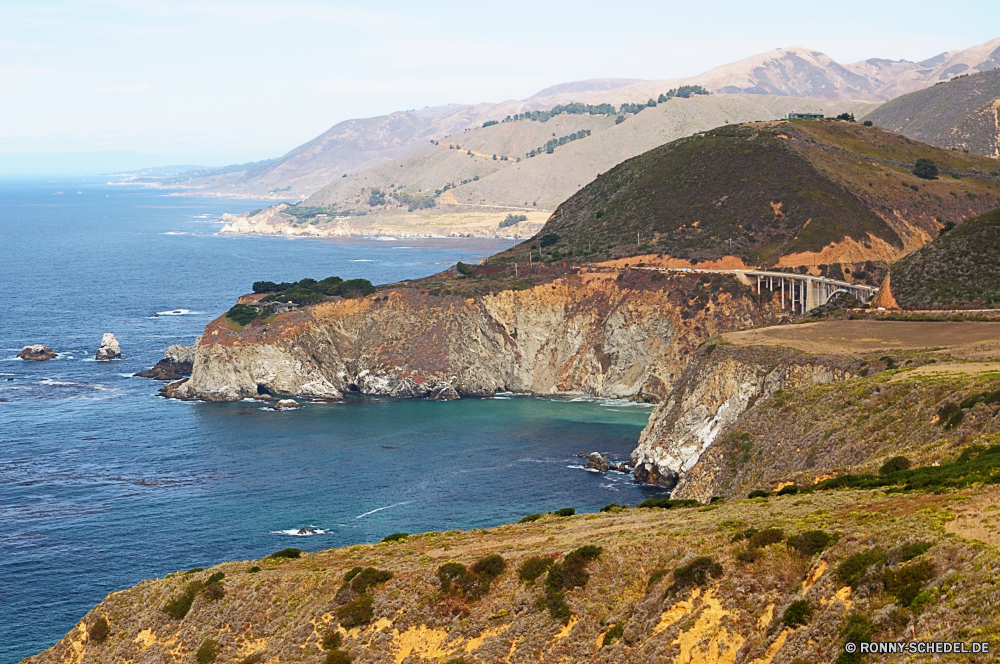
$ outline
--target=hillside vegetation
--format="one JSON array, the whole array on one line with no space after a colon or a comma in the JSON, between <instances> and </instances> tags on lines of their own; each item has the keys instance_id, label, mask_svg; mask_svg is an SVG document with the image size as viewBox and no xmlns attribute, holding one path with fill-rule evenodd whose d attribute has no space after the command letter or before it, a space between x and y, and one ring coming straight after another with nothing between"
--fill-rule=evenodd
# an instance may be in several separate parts
<instances>
[{"instance_id":1,"label":"hillside vegetation","mask_svg":"<svg viewBox=\"0 0 1000 664\"><path fill-rule=\"evenodd\" d=\"M308 554L289 549L262 560L226 563L207 570L174 573L110 595L53 648L25 660L26 664L163 661L271 663L290 661L345 663L462 662L679 662L865 662L869 657L845 657L844 643L875 640L999 641L996 613L1000 592L994 581L1000 567L998 549L965 539L964 515L998 499L996 489L972 489L960 494L824 491L805 496L788 495L691 507L681 501L636 510L610 505L602 513L571 516L544 515L530 523L474 531L392 536L382 543ZM985 662L994 655L965 655L962 661ZM987 528L997 517L987 512Z\"/></svg>"},{"instance_id":2,"label":"hillside vegetation","mask_svg":"<svg viewBox=\"0 0 1000 664\"><path fill-rule=\"evenodd\" d=\"M956 223L1000 206L1000 164L980 156L938 149L873 127L833 120L800 120L724 126L661 146L627 161L604 174L561 205L533 242L525 242L492 260L504 262L527 260L529 250L551 261L593 262L639 255L659 254L696 263L733 255L747 265L772 266L817 265L865 260L893 261L931 240L947 222ZM911 173L917 158L934 160L942 176L936 180L921 180Z\"/></svg>"},{"instance_id":3,"label":"hillside vegetation","mask_svg":"<svg viewBox=\"0 0 1000 664\"><path fill-rule=\"evenodd\" d=\"M1000 271L997 266L997 260L1000 255L1000 209L972 219L945 233L929 244L892 265L890 273L890 287L896 302L905 309L997 308L1000 304Z\"/></svg>"},{"instance_id":4,"label":"hillside vegetation","mask_svg":"<svg viewBox=\"0 0 1000 664\"><path fill-rule=\"evenodd\" d=\"M883 105L865 117L876 125L938 147L969 151L1000 159L1000 68L958 77L923 90L899 97Z\"/></svg>"}]
</instances>

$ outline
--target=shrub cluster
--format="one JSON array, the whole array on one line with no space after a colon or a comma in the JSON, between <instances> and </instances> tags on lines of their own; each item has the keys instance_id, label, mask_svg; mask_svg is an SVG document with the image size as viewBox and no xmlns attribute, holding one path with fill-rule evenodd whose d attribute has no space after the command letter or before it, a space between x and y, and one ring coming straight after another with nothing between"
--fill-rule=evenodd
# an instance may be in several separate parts
<instances>
[{"instance_id":1,"label":"shrub cluster","mask_svg":"<svg viewBox=\"0 0 1000 664\"><path fill-rule=\"evenodd\" d=\"M807 557L811 557L827 548L836 542L838 538L836 535L832 535L820 530L810 530L798 534L788 538L786 544L800 554Z\"/></svg>"},{"instance_id":2,"label":"shrub cluster","mask_svg":"<svg viewBox=\"0 0 1000 664\"><path fill-rule=\"evenodd\" d=\"M350 655L345 651L339 648L342 644L342 637L339 631L331 628L324 635L322 642L322 647L328 651L327 655L325 659L325 664L349 664L351 661Z\"/></svg>"},{"instance_id":3,"label":"shrub cluster","mask_svg":"<svg viewBox=\"0 0 1000 664\"><path fill-rule=\"evenodd\" d=\"M668 509L680 508L701 507L701 503L697 500L685 499L651 498L643 501L638 504L637 508L653 508Z\"/></svg>"},{"instance_id":4,"label":"shrub cluster","mask_svg":"<svg viewBox=\"0 0 1000 664\"><path fill-rule=\"evenodd\" d=\"M197 664L209 664L217 659L220 651L219 644L213 639L208 638L203 641L196 653L195 658Z\"/></svg>"},{"instance_id":5,"label":"shrub cluster","mask_svg":"<svg viewBox=\"0 0 1000 664\"><path fill-rule=\"evenodd\" d=\"M100 644L106 640L110 633L110 627L106 618L100 617L88 628L88 641L93 643Z\"/></svg>"},{"instance_id":6,"label":"shrub cluster","mask_svg":"<svg viewBox=\"0 0 1000 664\"><path fill-rule=\"evenodd\" d=\"M887 567L890 562L890 556L880 546L853 554L843 561L838 567L836 573L838 581L853 588L865 583L881 584L885 591L895 595L899 606L908 607L912 605L926 583L933 578L935 570L933 562L929 558L903 566ZM926 542L915 542L898 546L891 551L892 559L904 562L922 554L930 548L930 544Z\"/></svg>"},{"instance_id":7,"label":"shrub cluster","mask_svg":"<svg viewBox=\"0 0 1000 664\"><path fill-rule=\"evenodd\" d=\"M528 559L519 570L519 578L530 584L541 574L543 565L548 568L548 574L546 578L544 595L537 600L536 607L540 610L547 609L554 620L567 623L573 614L565 600L565 591L578 587L584 587L589 579L589 574L586 569L590 562L600 557L603 548L591 545L585 545L567 554L562 563L549 562L544 564L540 559ZM530 561L532 566L529 574L526 568ZM521 570L526 570L526 575L521 577ZM532 576L529 580L524 576Z\"/></svg>"},{"instance_id":8,"label":"shrub cluster","mask_svg":"<svg viewBox=\"0 0 1000 664\"><path fill-rule=\"evenodd\" d=\"M498 228L504 228L508 227L513 226L523 221L527 221L527 216L523 214L516 215L512 214L508 214L505 219L498 224Z\"/></svg>"},{"instance_id":9,"label":"shrub cluster","mask_svg":"<svg viewBox=\"0 0 1000 664\"><path fill-rule=\"evenodd\" d=\"M624 628L624 622L619 621L609 628L605 634L602 641L602 647L606 647L623 636Z\"/></svg>"},{"instance_id":10,"label":"shrub cluster","mask_svg":"<svg viewBox=\"0 0 1000 664\"><path fill-rule=\"evenodd\" d=\"M665 591L664 597L673 596L688 588L705 585L709 578L720 578L724 572L722 566L711 558L702 556L685 565L675 568L673 572L674 583Z\"/></svg>"},{"instance_id":11,"label":"shrub cluster","mask_svg":"<svg viewBox=\"0 0 1000 664\"><path fill-rule=\"evenodd\" d=\"M887 491L939 490L944 489L961 488L975 484L1000 484L1000 444L988 448L973 446L967 448L955 462L938 466L928 466L898 471L885 475L843 475L820 482L810 487L810 491L846 488L853 489L872 489L884 487L891 487Z\"/></svg>"},{"instance_id":12,"label":"shrub cluster","mask_svg":"<svg viewBox=\"0 0 1000 664\"><path fill-rule=\"evenodd\" d=\"M265 558L274 560L291 559L296 559L300 557L302 553L301 549L293 548L286 548L269 555Z\"/></svg>"},{"instance_id":13,"label":"shrub cluster","mask_svg":"<svg viewBox=\"0 0 1000 664\"><path fill-rule=\"evenodd\" d=\"M591 130L583 129L569 135L551 139L543 146L532 150L526 154L526 158L530 158L539 155L543 153L552 154L556 148L570 142L587 137L591 135Z\"/></svg>"},{"instance_id":14,"label":"shrub cluster","mask_svg":"<svg viewBox=\"0 0 1000 664\"><path fill-rule=\"evenodd\" d=\"M253 293L265 293L270 294L262 301L286 302L290 301L296 304L303 305L311 304L332 296L348 298L364 296L376 291L374 287L367 279L356 279L344 280L338 276L332 276L320 281L308 278L303 279L297 282L286 282L278 283L267 281L253 282Z\"/></svg>"},{"instance_id":15,"label":"shrub cluster","mask_svg":"<svg viewBox=\"0 0 1000 664\"><path fill-rule=\"evenodd\" d=\"M812 609L808 601L804 600L796 600L789 605L784 612L781 620L783 624L792 627L806 624L812 614Z\"/></svg>"},{"instance_id":16,"label":"shrub cluster","mask_svg":"<svg viewBox=\"0 0 1000 664\"><path fill-rule=\"evenodd\" d=\"M223 598L225 593L221 581L225 578L225 574L217 571L204 580L194 580L188 583L181 594L169 600L163 607L163 611L174 620L182 620L190 610L196 597L200 593L207 599L214 601Z\"/></svg>"},{"instance_id":17,"label":"shrub cluster","mask_svg":"<svg viewBox=\"0 0 1000 664\"><path fill-rule=\"evenodd\" d=\"M540 556L534 556L526 559L519 567L517 573L520 580L529 585L533 584L536 579L549 570L555 561L550 557Z\"/></svg>"},{"instance_id":18,"label":"shrub cluster","mask_svg":"<svg viewBox=\"0 0 1000 664\"><path fill-rule=\"evenodd\" d=\"M381 542L386 543L401 541L406 539L410 534L403 532L399 532L388 535L381 540Z\"/></svg>"},{"instance_id":19,"label":"shrub cluster","mask_svg":"<svg viewBox=\"0 0 1000 664\"><path fill-rule=\"evenodd\" d=\"M449 595L461 596L470 601L474 601L488 594L492 581L501 576L506 568L506 561L498 554L490 554L480 559L470 568L466 568L463 564L456 562L446 563L439 567L438 574L442 592Z\"/></svg>"}]
</instances>

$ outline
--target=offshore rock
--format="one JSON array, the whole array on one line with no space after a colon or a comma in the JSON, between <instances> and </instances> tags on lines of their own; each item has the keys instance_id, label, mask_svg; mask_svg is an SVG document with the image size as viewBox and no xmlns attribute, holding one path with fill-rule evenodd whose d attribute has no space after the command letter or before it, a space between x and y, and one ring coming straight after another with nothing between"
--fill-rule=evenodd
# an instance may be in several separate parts
<instances>
[{"instance_id":1,"label":"offshore rock","mask_svg":"<svg viewBox=\"0 0 1000 664\"><path fill-rule=\"evenodd\" d=\"M437 386L429 393L427 398L430 400L441 401L457 400L461 397L450 384L447 385Z\"/></svg>"},{"instance_id":2,"label":"offshore rock","mask_svg":"<svg viewBox=\"0 0 1000 664\"><path fill-rule=\"evenodd\" d=\"M643 270L589 272L580 270L528 288L475 296L435 295L416 287L393 288L362 298L329 300L282 314L268 323L257 321L238 329L223 317L211 322L195 347L192 378L164 387L165 396L212 401L231 401L263 394L339 399L344 391L395 397L448 397L483 396L502 391L541 394L573 393L656 402L666 396L694 349L707 338L720 332L778 321L781 315L778 304L760 301L746 288L728 280L710 293L692 276L653 280L654 274Z\"/></svg>"},{"instance_id":3,"label":"offshore rock","mask_svg":"<svg viewBox=\"0 0 1000 664\"><path fill-rule=\"evenodd\" d=\"M589 459L584 468L595 469L602 472L609 471L609 465L599 452L593 452L589 455Z\"/></svg>"},{"instance_id":4,"label":"offshore rock","mask_svg":"<svg viewBox=\"0 0 1000 664\"><path fill-rule=\"evenodd\" d=\"M24 347L17 355L17 357L27 361L42 361L54 359L57 355L53 349L40 344L36 344Z\"/></svg>"},{"instance_id":5,"label":"offshore rock","mask_svg":"<svg viewBox=\"0 0 1000 664\"><path fill-rule=\"evenodd\" d=\"M121 359L122 357L119 343L112 333L104 333L102 338L101 345L96 354L95 359L101 361L116 359Z\"/></svg>"},{"instance_id":6,"label":"offshore rock","mask_svg":"<svg viewBox=\"0 0 1000 664\"><path fill-rule=\"evenodd\" d=\"M303 407L299 403L294 400L290 399L281 399L273 406L274 410L293 410Z\"/></svg>"},{"instance_id":7,"label":"offshore rock","mask_svg":"<svg viewBox=\"0 0 1000 664\"><path fill-rule=\"evenodd\" d=\"M151 369L138 372L136 376L162 380L174 381L183 379L186 375L190 375L193 369L194 351L194 346L185 346L176 344L169 346L162 359L157 362Z\"/></svg>"},{"instance_id":8,"label":"offshore rock","mask_svg":"<svg viewBox=\"0 0 1000 664\"><path fill-rule=\"evenodd\" d=\"M722 346L713 345L701 350L694 356L668 397L655 408L631 456L636 480L673 489L673 497L706 500L711 497L686 485L685 477L696 465L707 449L756 401L783 389L846 380L854 375L829 360L823 360L798 352L778 348Z\"/></svg>"}]
</instances>

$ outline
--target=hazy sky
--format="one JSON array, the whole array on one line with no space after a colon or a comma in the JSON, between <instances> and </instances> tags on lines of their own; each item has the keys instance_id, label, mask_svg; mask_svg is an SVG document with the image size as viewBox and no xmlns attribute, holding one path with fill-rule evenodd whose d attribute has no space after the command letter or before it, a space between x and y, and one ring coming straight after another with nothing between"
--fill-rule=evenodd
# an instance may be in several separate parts
<instances>
[{"instance_id":1,"label":"hazy sky","mask_svg":"<svg viewBox=\"0 0 1000 664\"><path fill-rule=\"evenodd\" d=\"M555 83L598 77L663 79L687 76L773 48L802 44L822 51L842 63L873 57L916 60L1000 37L1000 4L995 0L967 1L958 6L920 0L885 0L869 3L790 2L519 2L355 2L175 0L83 0L19 2L0 0L0 155L131 150L159 161L214 165L276 157L345 119L452 102L466 103L524 97Z\"/></svg>"}]
</instances>

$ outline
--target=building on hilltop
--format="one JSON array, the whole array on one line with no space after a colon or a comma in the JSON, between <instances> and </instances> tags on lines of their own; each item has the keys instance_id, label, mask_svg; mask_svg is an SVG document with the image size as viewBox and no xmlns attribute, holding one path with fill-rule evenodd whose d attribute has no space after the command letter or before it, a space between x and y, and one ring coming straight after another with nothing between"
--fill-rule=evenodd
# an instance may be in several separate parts
<instances>
[{"instance_id":1,"label":"building on hilltop","mask_svg":"<svg viewBox=\"0 0 1000 664\"><path fill-rule=\"evenodd\" d=\"M825 117L823 114L807 113L788 113L785 119L822 119Z\"/></svg>"}]
</instances>

